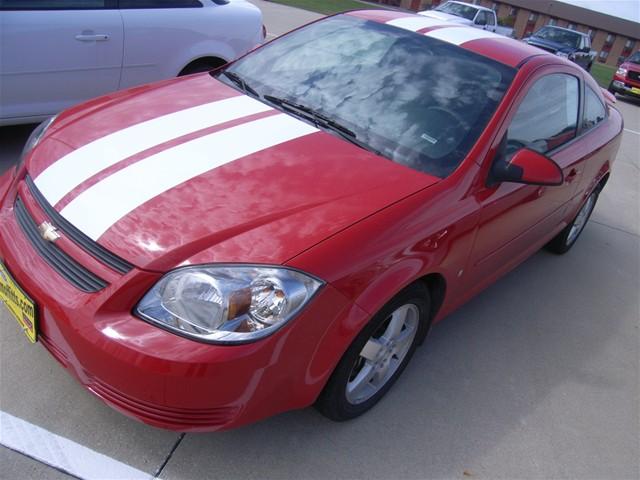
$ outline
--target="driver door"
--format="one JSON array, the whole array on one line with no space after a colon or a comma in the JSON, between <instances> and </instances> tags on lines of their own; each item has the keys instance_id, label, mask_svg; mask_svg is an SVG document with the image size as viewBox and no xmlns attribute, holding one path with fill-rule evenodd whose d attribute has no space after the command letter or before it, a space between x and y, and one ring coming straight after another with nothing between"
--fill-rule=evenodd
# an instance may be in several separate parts
<instances>
[{"instance_id":1,"label":"driver door","mask_svg":"<svg viewBox=\"0 0 640 480\"><path fill-rule=\"evenodd\" d=\"M553 159L563 169L564 183L560 186L534 186L507 182L491 185L490 179L477 195L477 199L481 206L481 217L468 271L467 280L470 286L488 281L506 272L540 247L563 221L568 206L572 200L581 176L583 158L579 148L575 148L580 110L580 79L568 73L552 73L548 70L533 77L517 98L505 123L496 139L496 155L487 159L489 164L503 156L508 158L521 148L526 147L544 154ZM491 165L485 165L487 172Z\"/></svg>"}]
</instances>

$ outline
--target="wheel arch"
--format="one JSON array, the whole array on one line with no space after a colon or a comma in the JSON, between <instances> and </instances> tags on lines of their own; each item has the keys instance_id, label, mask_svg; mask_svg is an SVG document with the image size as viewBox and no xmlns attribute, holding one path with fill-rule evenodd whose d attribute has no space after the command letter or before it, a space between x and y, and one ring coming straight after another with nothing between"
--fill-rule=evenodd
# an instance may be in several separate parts
<instances>
[{"instance_id":1,"label":"wheel arch","mask_svg":"<svg viewBox=\"0 0 640 480\"><path fill-rule=\"evenodd\" d=\"M207 56L203 56L193 59L182 68L179 72L177 76L182 76L188 74L189 70L200 65L205 65L209 66L213 69L220 67L224 65L229 62L221 56L211 55Z\"/></svg>"}]
</instances>

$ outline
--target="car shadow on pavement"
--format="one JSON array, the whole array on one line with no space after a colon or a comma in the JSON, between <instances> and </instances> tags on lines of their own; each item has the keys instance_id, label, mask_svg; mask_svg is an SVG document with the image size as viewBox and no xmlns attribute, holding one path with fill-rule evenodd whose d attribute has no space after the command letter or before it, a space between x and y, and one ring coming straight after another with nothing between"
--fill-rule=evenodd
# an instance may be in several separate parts
<instances>
[{"instance_id":1,"label":"car shadow on pavement","mask_svg":"<svg viewBox=\"0 0 640 480\"><path fill-rule=\"evenodd\" d=\"M574 249L563 257L540 252L434 328L423 347L419 349L404 374L382 402L364 416L350 422L333 423L311 409L287 413L235 431L210 434L187 435L163 474L163 478L198 478L211 471L224 478L432 478L474 476L515 478L577 476L620 478L633 475L633 452L638 442L623 435L609 439L611 424L631 422L629 411L598 416L610 392L625 390L623 399L633 398L637 386L615 369L603 368L611 336L628 335L625 351L627 360L637 351L633 318L637 318L637 305L627 300L637 295L638 271L625 267L628 257L638 251L638 237L623 233L612 236L608 227L591 223ZM583 435L602 438L602 447L596 456L579 444ZM582 397L585 403L567 406L566 398ZM513 458L508 465L491 463L494 458Z\"/></svg>"}]
</instances>

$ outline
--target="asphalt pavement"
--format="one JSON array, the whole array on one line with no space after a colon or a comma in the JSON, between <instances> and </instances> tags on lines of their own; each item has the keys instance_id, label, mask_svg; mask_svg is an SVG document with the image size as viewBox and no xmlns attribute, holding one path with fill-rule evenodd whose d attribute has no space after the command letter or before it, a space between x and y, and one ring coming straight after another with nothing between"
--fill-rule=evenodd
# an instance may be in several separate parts
<instances>
[{"instance_id":1,"label":"asphalt pavement","mask_svg":"<svg viewBox=\"0 0 640 480\"><path fill-rule=\"evenodd\" d=\"M26 424L19 435L30 435L23 454L0 446L0 479L71 478L60 470L60 462L48 467L41 459L63 454L51 447L48 455L37 455L50 434L74 443L90 458L103 465L104 478L112 478L111 469L124 464L149 477L157 475L164 479L220 478L265 479L416 479L420 478L591 479L637 479L640 475L640 154L640 102L619 99L617 106L624 116L626 129L612 175L590 221L574 249L563 257L541 251L438 325L387 397L367 415L347 423L332 423L310 408L285 414L230 432L184 435L148 427L113 411L78 385L39 344L31 346L7 312L0 309L0 406L3 436L10 417ZM256 0L264 12L268 31L274 36L319 17L313 13ZM14 165L32 126L0 128L0 171Z\"/></svg>"}]
</instances>

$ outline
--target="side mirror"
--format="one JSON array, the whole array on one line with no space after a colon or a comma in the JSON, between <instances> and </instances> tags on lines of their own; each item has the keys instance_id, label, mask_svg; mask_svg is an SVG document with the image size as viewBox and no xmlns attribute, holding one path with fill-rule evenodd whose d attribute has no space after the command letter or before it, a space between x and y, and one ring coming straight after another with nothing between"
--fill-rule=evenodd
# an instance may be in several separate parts
<instances>
[{"instance_id":1,"label":"side mirror","mask_svg":"<svg viewBox=\"0 0 640 480\"><path fill-rule=\"evenodd\" d=\"M493 184L503 182L511 182L531 185L558 186L563 184L564 180L564 176L561 168L553 160L546 156L527 148L524 148L517 151L509 161L496 161L492 167L491 178Z\"/></svg>"}]
</instances>

